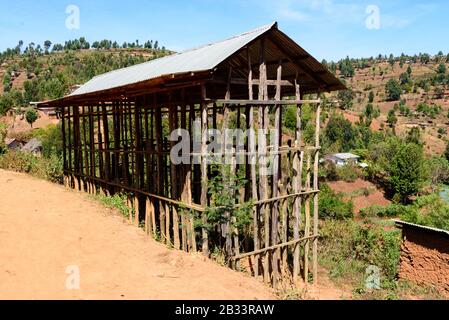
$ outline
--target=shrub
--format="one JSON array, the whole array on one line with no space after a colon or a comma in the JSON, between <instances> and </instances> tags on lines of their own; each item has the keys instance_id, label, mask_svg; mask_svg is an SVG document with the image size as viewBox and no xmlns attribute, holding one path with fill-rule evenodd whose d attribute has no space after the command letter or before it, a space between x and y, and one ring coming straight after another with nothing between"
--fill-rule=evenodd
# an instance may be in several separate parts
<instances>
[{"instance_id":1,"label":"shrub","mask_svg":"<svg viewBox=\"0 0 449 320\"><path fill-rule=\"evenodd\" d=\"M368 266L374 265L380 268L381 272L381 287L385 289L389 289L395 286L395 282L397 275L397 268L399 264L401 239L400 235L400 231L385 231L381 227L368 224L359 225L358 223L351 220L338 221L332 220L327 220L322 223L320 230L321 237L320 244L320 258L323 265L330 270L331 277L336 278L349 278L354 281L359 283L363 282L365 273Z\"/></svg>"},{"instance_id":2,"label":"shrub","mask_svg":"<svg viewBox=\"0 0 449 320\"><path fill-rule=\"evenodd\" d=\"M395 101L400 100L402 89L398 81L394 79L390 79L387 83L385 89L385 91L387 98L388 101Z\"/></svg>"},{"instance_id":3,"label":"shrub","mask_svg":"<svg viewBox=\"0 0 449 320\"><path fill-rule=\"evenodd\" d=\"M408 210L406 206L396 204L392 204L388 206L380 206L376 205L363 209L360 210L360 215L363 217L378 217L382 218L389 217L398 217L405 213L404 212Z\"/></svg>"},{"instance_id":4,"label":"shrub","mask_svg":"<svg viewBox=\"0 0 449 320\"><path fill-rule=\"evenodd\" d=\"M337 193L330 189L331 188L324 183L321 187L321 191L319 199L319 217L323 219L345 219L353 217L353 205L352 201L344 201L342 193Z\"/></svg>"},{"instance_id":5,"label":"shrub","mask_svg":"<svg viewBox=\"0 0 449 320\"><path fill-rule=\"evenodd\" d=\"M341 167L337 167L337 174L340 180L342 180L346 182L355 182L360 176L359 168L353 165L346 165Z\"/></svg>"},{"instance_id":6,"label":"shrub","mask_svg":"<svg viewBox=\"0 0 449 320\"><path fill-rule=\"evenodd\" d=\"M402 202L407 202L410 196L417 193L421 190L425 177L423 148L415 143L409 143L407 144L401 145L398 151L393 157L387 168L388 176L389 174L388 181L390 190L396 194Z\"/></svg>"},{"instance_id":7,"label":"shrub","mask_svg":"<svg viewBox=\"0 0 449 320\"><path fill-rule=\"evenodd\" d=\"M124 217L129 217L129 208L127 205L127 196L122 194L116 194L112 196L97 195L93 197L98 200L104 205L109 208L118 210Z\"/></svg>"},{"instance_id":8,"label":"shrub","mask_svg":"<svg viewBox=\"0 0 449 320\"><path fill-rule=\"evenodd\" d=\"M435 193L427 196L423 196L416 199L413 205L407 207L403 214L400 216L402 220L413 223L447 230L449 230L449 204L443 201L439 195Z\"/></svg>"},{"instance_id":9,"label":"shrub","mask_svg":"<svg viewBox=\"0 0 449 320\"><path fill-rule=\"evenodd\" d=\"M55 183L63 183L63 166L61 157L52 154L49 158L40 157L30 153L18 152L9 152L0 157L0 168L7 170L30 174L39 178L45 179Z\"/></svg>"}]
</instances>

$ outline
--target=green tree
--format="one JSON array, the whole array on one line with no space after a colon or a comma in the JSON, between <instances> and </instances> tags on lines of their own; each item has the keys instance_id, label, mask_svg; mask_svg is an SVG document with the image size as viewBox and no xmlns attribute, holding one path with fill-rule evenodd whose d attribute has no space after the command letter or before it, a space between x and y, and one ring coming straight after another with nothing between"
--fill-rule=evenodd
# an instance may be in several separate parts
<instances>
[{"instance_id":1,"label":"green tree","mask_svg":"<svg viewBox=\"0 0 449 320\"><path fill-rule=\"evenodd\" d=\"M48 54L50 48L52 44L53 43L49 40L46 40L44 43L44 45L45 53Z\"/></svg>"},{"instance_id":2,"label":"green tree","mask_svg":"<svg viewBox=\"0 0 449 320\"><path fill-rule=\"evenodd\" d=\"M449 161L449 142L448 142L446 147L445 154L444 154L446 159Z\"/></svg>"},{"instance_id":3,"label":"green tree","mask_svg":"<svg viewBox=\"0 0 449 320\"><path fill-rule=\"evenodd\" d=\"M389 127L394 127L396 124L398 120L396 116L395 110L393 109L391 109L388 114L387 119L387 123L391 126Z\"/></svg>"},{"instance_id":4,"label":"green tree","mask_svg":"<svg viewBox=\"0 0 449 320\"><path fill-rule=\"evenodd\" d=\"M409 131L405 140L408 143L413 143L418 145L422 145L423 143L422 138L421 131L418 127L414 127Z\"/></svg>"},{"instance_id":5,"label":"green tree","mask_svg":"<svg viewBox=\"0 0 449 320\"><path fill-rule=\"evenodd\" d=\"M353 149L357 148L357 144L358 140L356 131L350 122L340 115L332 115L324 131L324 137L323 145L328 148L333 145L336 152L337 151L347 152Z\"/></svg>"},{"instance_id":6,"label":"green tree","mask_svg":"<svg viewBox=\"0 0 449 320\"><path fill-rule=\"evenodd\" d=\"M392 159L387 169L388 177L388 181L391 191L393 191L397 199L404 203L408 202L409 198L420 191L425 180L423 148L415 143L408 143L402 145Z\"/></svg>"},{"instance_id":7,"label":"green tree","mask_svg":"<svg viewBox=\"0 0 449 320\"><path fill-rule=\"evenodd\" d=\"M394 67L395 62L395 58L394 58L393 54L390 54L389 59L389 63L391 67Z\"/></svg>"},{"instance_id":8,"label":"green tree","mask_svg":"<svg viewBox=\"0 0 449 320\"><path fill-rule=\"evenodd\" d=\"M426 54L422 54L420 57L420 60L422 64L428 64L430 61L430 55L425 53Z\"/></svg>"},{"instance_id":9,"label":"green tree","mask_svg":"<svg viewBox=\"0 0 449 320\"><path fill-rule=\"evenodd\" d=\"M441 75L444 75L446 73L447 69L444 63L440 63L437 69L437 73Z\"/></svg>"},{"instance_id":10,"label":"green tree","mask_svg":"<svg viewBox=\"0 0 449 320\"><path fill-rule=\"evenodd\" d=\"M411 79L409 74L407 73L402 73L399 78L400 82L401 85L405 85L411 82Z\"/></svg>"},{"instance_id":11,"label":"green tree","mask_svg":"<svg viewBox=\"0 0 449 320\"><path fill-rule=\"evenodd\" d=\"M350 88L349 90L345 90L339 91L337 95L339 102L339 104L340 108L344 110L351 109L353 105L353 100L355 97L355 93Z\"/></svg>"},{"instance_id":12,"label":"green tree","mask_svg":"<svg viewBox=\"0 0 449 320\"><path fill-rule=\"evenodd\" d=\"M385 89L388 102L389 101L395 101L400 100L401 95L402 91L401 87L398 81L394 79L390 79L387 83Z\"/></svg>"},{"instance_id":13,"label":"green tree","mask_svg":"<svg viewBox=\"0 0 449 320\"><path fill-rule=\"evenodd\" d=\"M30 125L32 129L33 127L33 123L38 119L38 115L36 111L32 108L31 108L27 110L25 116L26 120Z\"/></svg>"},{"instance_id":14,"label":"green tree","mask_svg":"<svg viewBox=\"0 0 449 320\"><path fill-rule=\"evenodd\" d=\"M369 101L369 103L373 103L374 101L375 96L373 91L370 91L368 99Z\"/></svg>"},{"instance_id":15,"label":"green tree","mask_svg":"<svg viewBox=\"0 0 449 320\"><path fill-rule=\"evenodd\" d=\"M407 69L407 73L410 77L412 74L412 68L410 64Z\"/></svg>"}]
</instances>

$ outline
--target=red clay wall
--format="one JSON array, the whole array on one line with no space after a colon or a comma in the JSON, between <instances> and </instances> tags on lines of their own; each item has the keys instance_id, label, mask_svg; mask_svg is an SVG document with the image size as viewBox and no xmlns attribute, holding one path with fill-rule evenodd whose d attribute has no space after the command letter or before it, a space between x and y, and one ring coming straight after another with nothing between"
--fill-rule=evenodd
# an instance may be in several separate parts
<instances>
[{"instance_id":1,"label":"red clay wall","mask_svg":"<svg viewBox=\"0 0 449 320\"><path fill-rule=\"evenodd\" d=\"M449 239L443 236L425 231L417 230L404 227L403 232L404 240L402 246L400 269L399 274L400 278L410 280L420 284L432 285L443 291L445 294L449 294Z\"/></svg>"}]
</instances>

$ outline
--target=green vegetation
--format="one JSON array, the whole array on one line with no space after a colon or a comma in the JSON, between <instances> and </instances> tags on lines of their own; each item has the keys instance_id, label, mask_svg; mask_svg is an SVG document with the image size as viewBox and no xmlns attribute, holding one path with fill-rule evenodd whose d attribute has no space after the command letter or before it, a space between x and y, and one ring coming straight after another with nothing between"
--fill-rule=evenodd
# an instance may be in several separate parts
<instances>
[{"instance_id":1,"label":"green vegetation","mask_svg":"<svg viewBox=\"0 0 449 320\"><path fill-rule=\"evenodd\" d=\"M0 168L13 171L27 173L46 180L57 183L63 183L63 177L62 144L62 136L60 133L60 128L56 126L51 126L46 129L40 129L33 133L35 137L42 141L43 149L42 155L36 155L19 151L7 152L3 154L0 153Z\"/></svg>"},{"instance_id":2,"label":"green vegetation","mask_svg":"<svg viewBox=\"0 0 449 320\"><path fill-rule=\"evenodd\" d=\"M91 45L83 38L68 41L63 45L55 43L50 51L52 41L45 41L43 47L32 44L23 49L23 42L19 42L17 47L5 50L0 56L0 64L7 65L6 73L2 81L5 93L0 98L0 116L13 107L27 107L29 102L60 98L69 93L72 86L84 83L97 75L117 69L130 66L170 54L164 47L160 47L158 41L148 41L142 46L137 41L132 43L126 43L121 46L109 40L97 41ZM16 76L22 73L26 73L26 80L23 84L23 88L12 88L12 75ZM91 47L97 50L86 50Z\"/></svg>"},{"instance_id":3,"label":"green vegetation","mask_svg":"<svg viewBox=\"0 0 449 320\"><path fill-rule=\"evenodd\" d=\"M26 121L30 124L31 128L33 128L33 124L38 118L38 116L37 111L31 108L27 110L25 114Z\"/></svg>"},{"instance_id":4,"label":"green vegetation","mask_svg":"<svg viewBox=\"0 0 449 320\"><path fill-rule=\"evenodd\" d=\"M331 278L338 282L342 280L350 281L355 289L355 293L361 297L365 294L369 294L365 288L366 274L368 267L372 265L380 268L381 276L381 284L382 292L388 297L397 285L397 269L399 264L401 236L400 238L400 231L386 231L380 226L371 224L367 222L360 224L351 220L325 220L320 227L321 238L320 241L320 263L330 271Z\"/></svg>"},{"instance_id":5,"label":"green vegetation","mask_svg":"<svg viewBox=\"0 0 449 320\"><path fill-rule=\"evenodd\" d=\"M353 217L353 205L351 201L344 200L342 194L335 192L331 189L324 183L321 187L321 191L319 199L319 215L320 219L334 219L341 220Z\"/></svg>"},{"instance_id":6,"label":"green vegetation","mask_svg":"<svg viewBox=\"0 0 449 320\"><path fill-rule=\"evenodd\" d=\"M449 231L449 203L445 202L441 198L438 194L431 194L431 195L420 197L416 199L412 205L404 208L404 213L400 217L402 220L413 223L447 230Z\"/></svg>"},{"instance_id":7,"label":"green vegetation","mask_svg":"<svg viewBox=\"0 0 449 320\"><path fill-rule=\"evenodd\" d=\"M127 204L127 196L123 194L116 194L112 196L97 195L93 196L93 198L101 202L102 204L111 209L115 209L125 217L128 218L129 216L129 208Z\"/></svg>"},{"instance_id":8,"label":"green vegetation","mask_svg":"<svg viewBox=\"0 0 449 320\"><path fill-rule=\"evenodd\" d=\"M387 83L385 89L385 91L387 98L388 101L395 101L400 100L402 92L402 89L398 81L394 79L390 79Z\"/></svg>"},{"instance_id":9,"label":"green vegetation","mask_svg":"<svg viewBox=\"0 0 449 320\"><path fill-rule=\"evenodd\" d=\"M394 155L386 169L388 176L387 180L390 188L395 194L394 199L397 199L403 203L406 203L411 195L418 193L422 188L424 181L424 159L422 147L413 143L409 143L407 144L402 144L398 149L396 154Z\"/></svg>"}]
</instances>

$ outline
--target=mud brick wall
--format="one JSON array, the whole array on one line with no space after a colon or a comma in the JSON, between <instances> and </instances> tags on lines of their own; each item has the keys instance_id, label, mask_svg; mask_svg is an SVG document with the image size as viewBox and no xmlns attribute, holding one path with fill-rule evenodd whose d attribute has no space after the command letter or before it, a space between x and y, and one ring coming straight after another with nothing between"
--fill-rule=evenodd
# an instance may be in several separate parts
<instances>
[{"instance_id":1,"label":"mud brick wall","mask_svg":"<svg viewBox=\"0 0 449 320\"><path fill-rule=\"evenodd\" d=\"M441 290L444 294L449 294L449 239L440 234L403 227L403 240L399 276L400 278L410 280L420 284L431 285Z\"/></svg>"}]
</instances>

